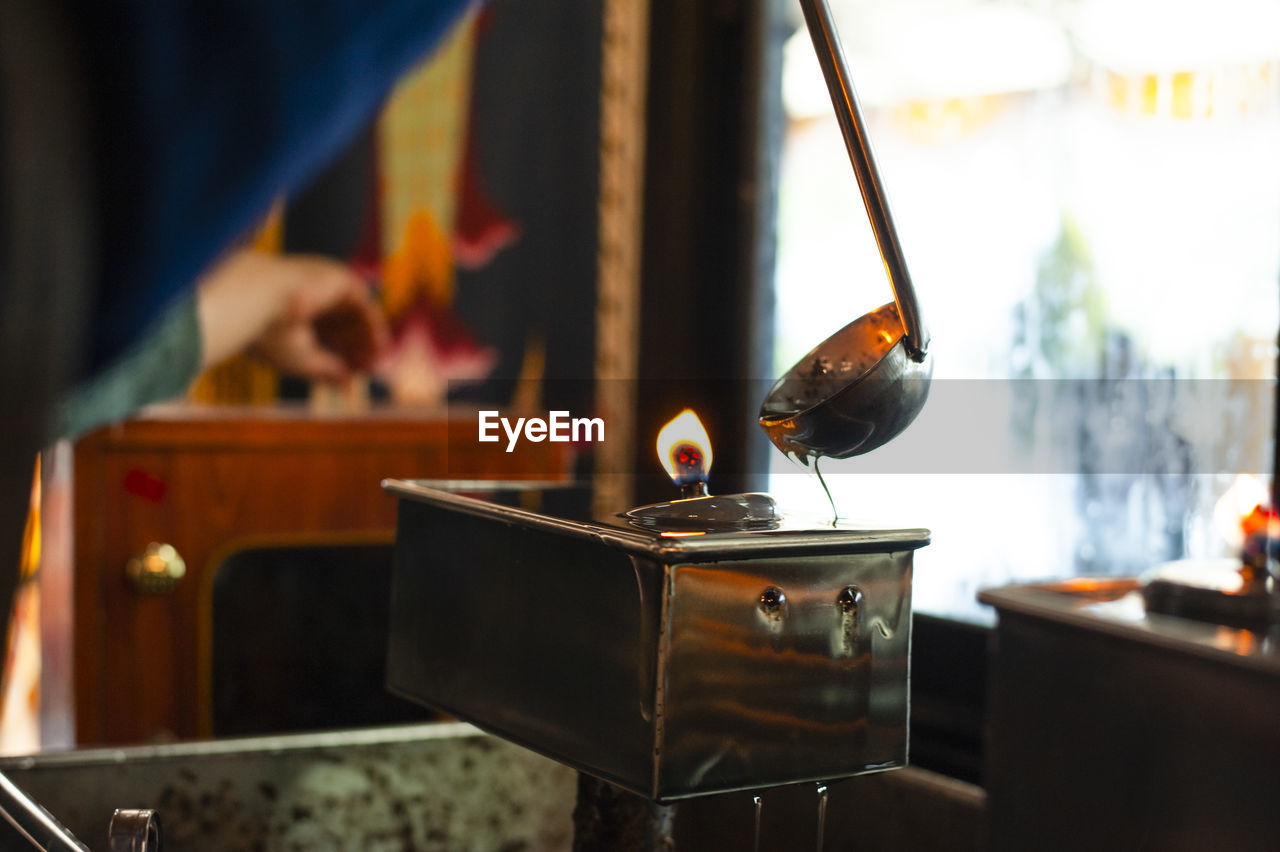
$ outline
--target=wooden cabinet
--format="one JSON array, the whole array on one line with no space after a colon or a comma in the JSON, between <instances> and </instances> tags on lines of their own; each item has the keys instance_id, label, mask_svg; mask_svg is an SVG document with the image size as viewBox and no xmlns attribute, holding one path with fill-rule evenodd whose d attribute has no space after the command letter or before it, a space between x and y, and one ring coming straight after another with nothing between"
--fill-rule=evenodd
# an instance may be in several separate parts
<instances>
[{"instance_id":1,"label":"wooden cabinet","mask_svg":"<svg viewBox=\"0 0 1280 852\"><path fill-rule=\"evenodd\" d=\"M76 742L82 745L207 736L210 732L210 601L215 571L228 554L249 546L284 543L312 544L392 541L396 503L379 488L382 478L564 479L569 467L564 445L541 444L509 456L500 445L476 442L475 414L427 417L391 411L350 418L325 417L275 409L203 409L182 406L155 410L142 418L86 436L74 449L74 618L73 675ZM185 573L166 591L142 591L126 576L128 563L153 543L172 545L185 564Z\"/></svg>"}]
</instances>

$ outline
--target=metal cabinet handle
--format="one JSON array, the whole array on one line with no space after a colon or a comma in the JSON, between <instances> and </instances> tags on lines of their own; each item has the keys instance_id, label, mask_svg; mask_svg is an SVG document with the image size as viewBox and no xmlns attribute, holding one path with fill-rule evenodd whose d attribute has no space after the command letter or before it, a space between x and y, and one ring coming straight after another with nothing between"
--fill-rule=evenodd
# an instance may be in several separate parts
<instances>
[{"instance_id":1,"label":"metal cabinet handle","mask_svg":"<svg viewBox=\"0 0 1280 852\"><path fill-rule=\"evenodd\" d=\"M143 552L129 559L125 569L126 580L136 593L150 595L172 593L186 572L186 563L171 544L150 542Z\"/></svg>"}]
</instances>

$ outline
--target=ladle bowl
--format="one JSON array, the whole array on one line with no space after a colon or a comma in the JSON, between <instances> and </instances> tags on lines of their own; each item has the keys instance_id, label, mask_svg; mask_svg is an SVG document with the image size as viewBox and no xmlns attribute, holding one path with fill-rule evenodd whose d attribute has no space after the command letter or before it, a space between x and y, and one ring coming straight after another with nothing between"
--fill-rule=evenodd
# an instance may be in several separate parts
<instances>
[{"instance_id":1,"label":"ladle bowl","mask_svg":"<svg viewBox=\"0 0 1280 852\"><path fill-rule=\"evenodd\" d=\"M900 434L916 418L928 395L932 373L932 359L926 352L920 361L909 354L901 320L895 303L888 303L845 326L807 354L773 386L760 409L759 422L772 442L785 454L806 465L811 457L847 458L873 450Z\"/></svg>"}]
</instances>

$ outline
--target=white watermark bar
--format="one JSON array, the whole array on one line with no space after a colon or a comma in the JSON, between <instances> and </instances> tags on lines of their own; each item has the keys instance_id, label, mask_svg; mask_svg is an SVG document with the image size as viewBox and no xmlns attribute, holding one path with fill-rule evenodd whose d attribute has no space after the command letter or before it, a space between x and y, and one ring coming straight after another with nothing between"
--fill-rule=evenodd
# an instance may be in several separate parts
<instances>
[{"instance_id":1,"label":"white watermark bar","mask_svg":"<svg viewBox=\"0 0 1280 852\"><path fill-rule=\"evenodd\" d=\"M822 462L823 473L907 474L1095 474L1152 475L1177 478L1198 474L1272 474L1277 383L1272 379L1191 379L1155 377L1114 379L933 379L926 403L915 421L896 438L871 452ZM718 456L710 487L716 491L716 475L811 473L812 467L788 463L756 424L757 407L742 408L741 400L764 400L773 380L723 381L713 386L674 380L619 380L627 394L639 400L664 400L662 405L639 411L653 424L649 434L638 434L619 460L601 466L607 442L621 440L625 430L597 410L594 397L598 383L588 380L548 380L538 385L539 406L507 410L492 402L450 406L449 473L456 476L493 475L509 463L513 469L569 456L593 464L592 471L612 475L664 475L653 447L662 424L688 406L698 412ZM754 441L764 452L742 453L743 441ZM504 388L504 398L524 397Z\"/></svg>"},{"instance_id":2,"label":"white watermark bar","mask_svg":"<svg viewBox=\"0 0 1280 852\"><path fill-rule=\"evenodd\" d=\"M506 442L505 452L512 453L521 439L536 443L547 441L555 443L597 443L605 441L605 424L602 417L573 417L568 410L551 410L546 417L517 417L513 419L503 416L496 410L481 410L477 412L478 441L482 443L500 442L505 436Z\"/></svg>"}]
</instances>

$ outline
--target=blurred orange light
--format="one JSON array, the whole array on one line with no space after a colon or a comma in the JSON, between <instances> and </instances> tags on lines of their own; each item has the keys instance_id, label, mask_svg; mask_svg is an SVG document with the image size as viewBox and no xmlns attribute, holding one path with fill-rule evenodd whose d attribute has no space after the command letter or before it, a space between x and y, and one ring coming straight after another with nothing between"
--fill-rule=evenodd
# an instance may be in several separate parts
<instances>
[{"instance_id":1,"label":"blurred orange light","mask_svg":"<svg viewBox=\"0 0 1280 852\"><path fill-rule=\"evenodd\" d=\"M1257 478L1246 474L1239 474L1227 491L1215 504L1213 512L1214 525L1218 533L1233 551L1239 551L1244 544L1246 533L1245 524L1258 507L1266 504L1268 500L1267 490Z\"/></svg>"}]
</instances>

